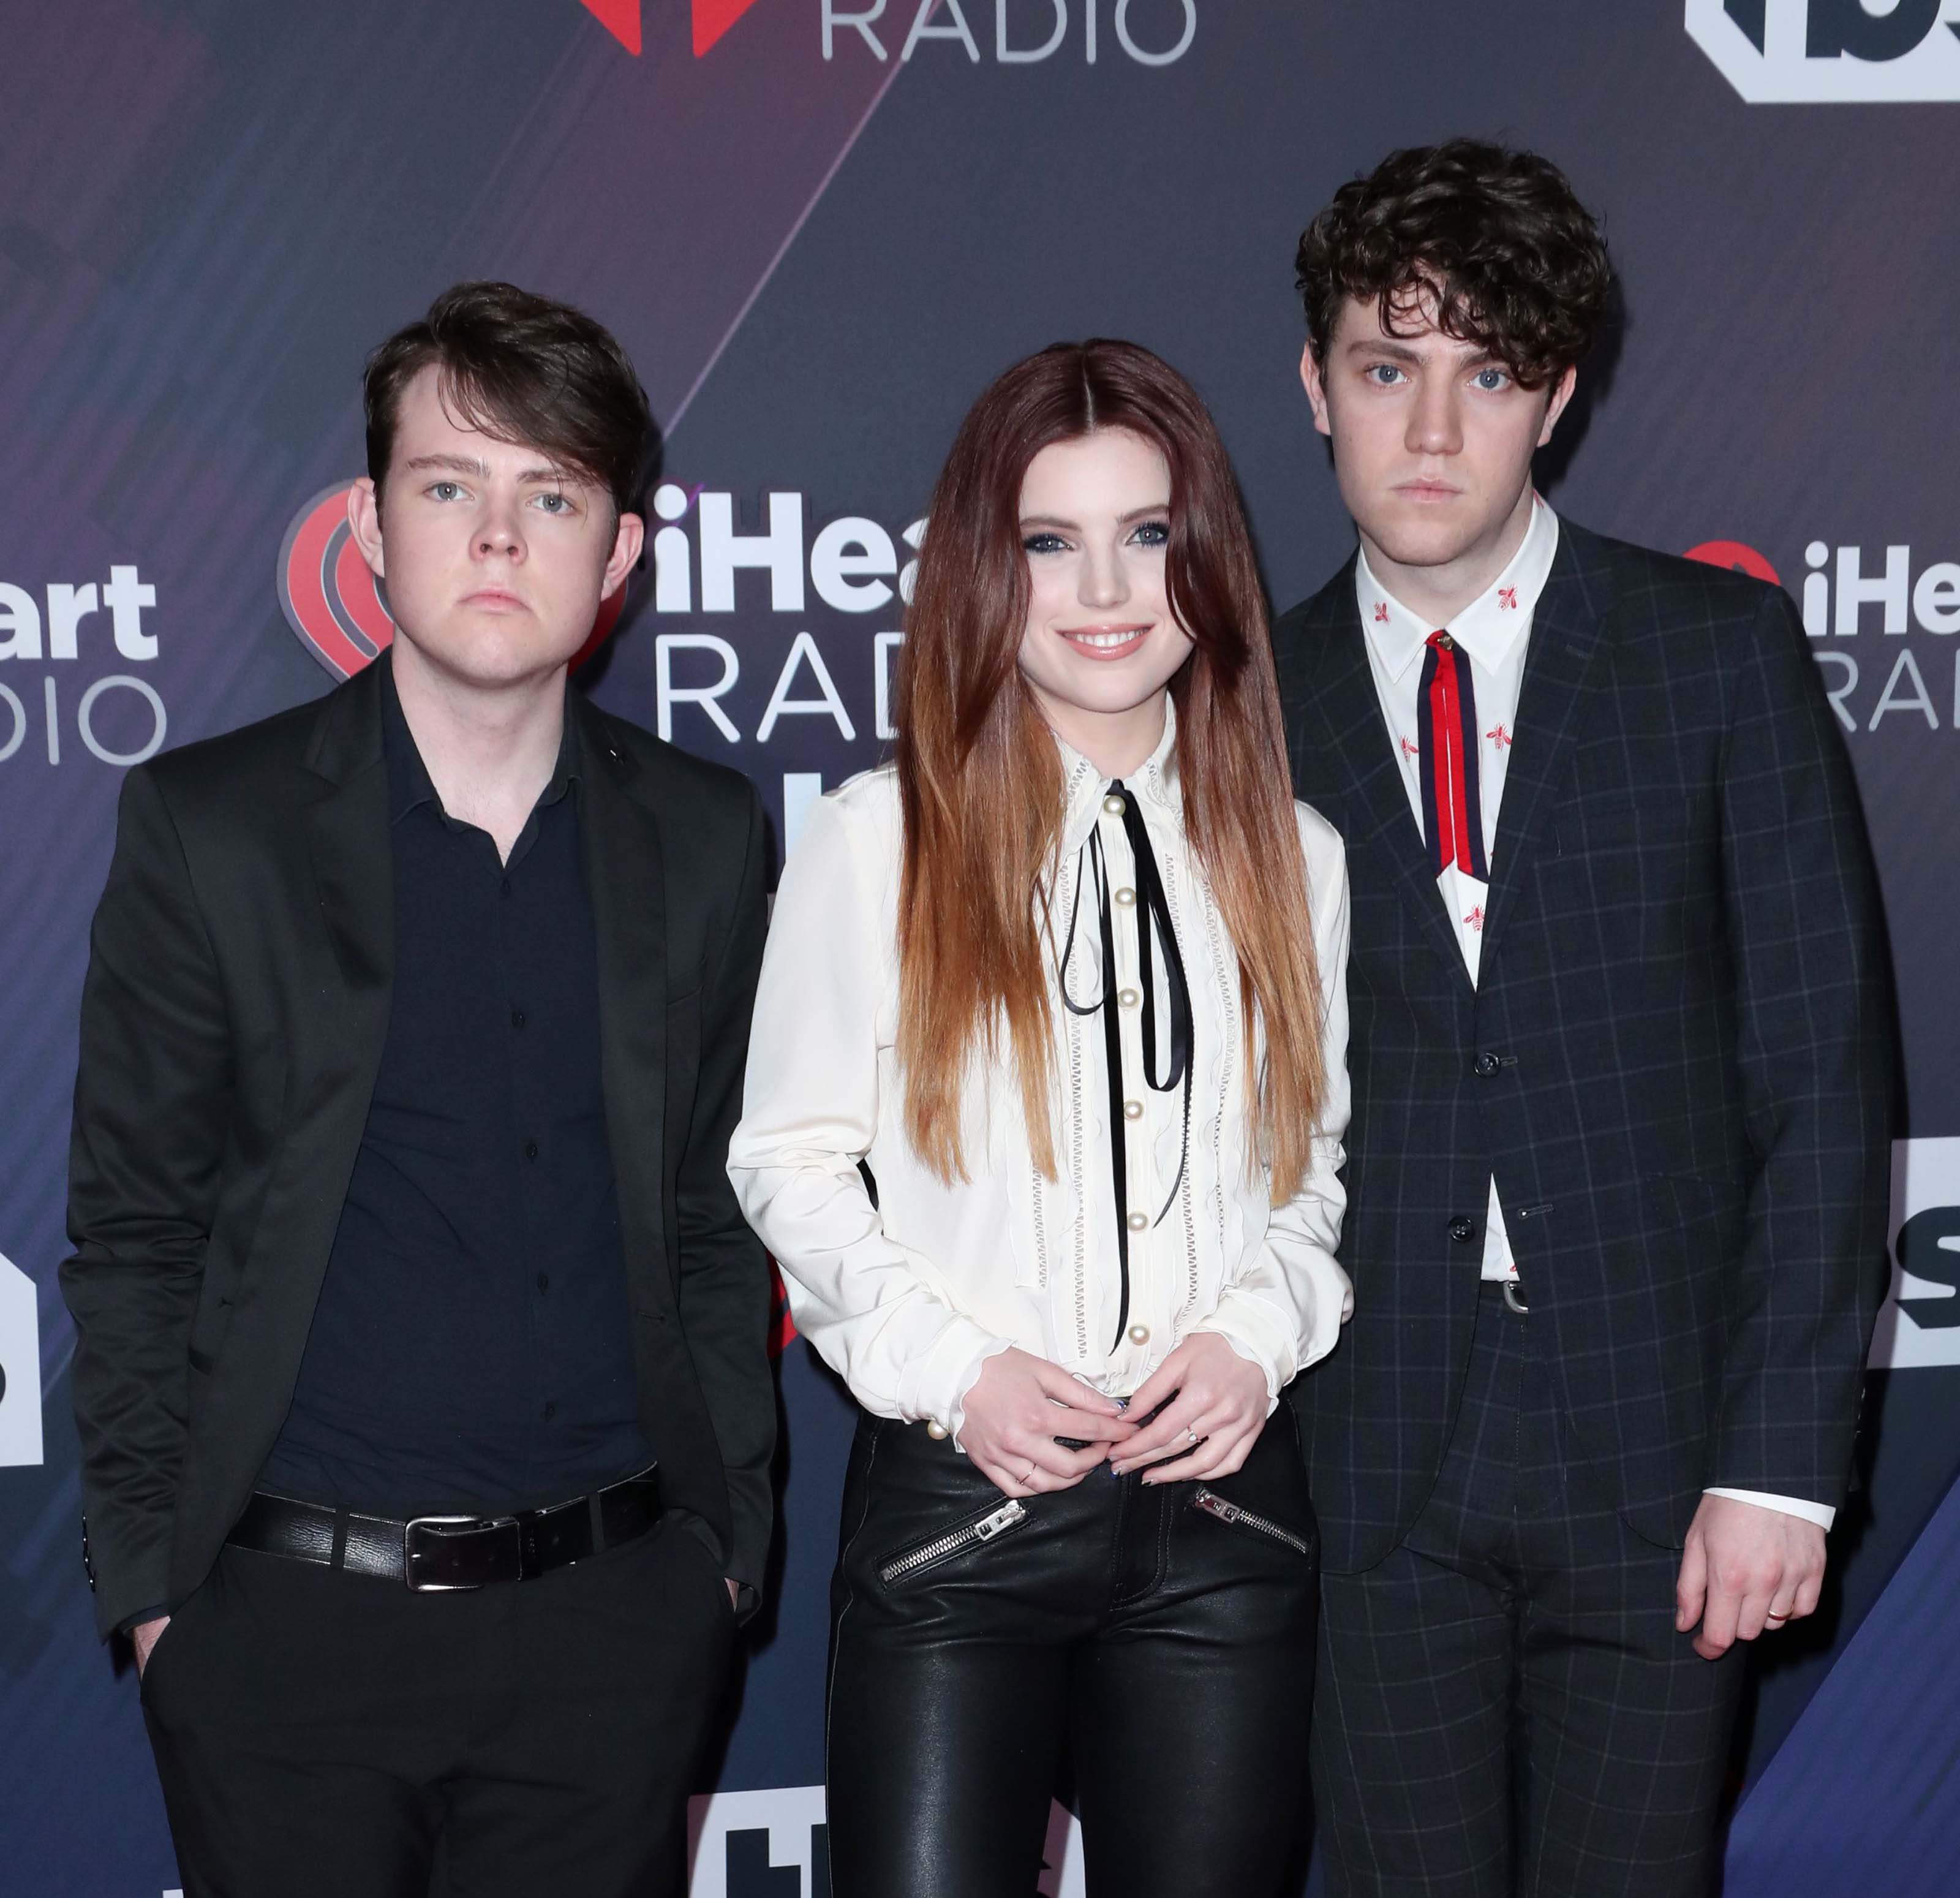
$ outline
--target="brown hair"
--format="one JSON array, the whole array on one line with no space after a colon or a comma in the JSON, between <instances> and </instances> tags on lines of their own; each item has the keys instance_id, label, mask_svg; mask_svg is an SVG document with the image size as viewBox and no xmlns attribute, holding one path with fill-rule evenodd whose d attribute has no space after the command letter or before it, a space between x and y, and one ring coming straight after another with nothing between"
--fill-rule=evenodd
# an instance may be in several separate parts
<instances>
[{"instance_id":1,"label":"brown hair","mask_svg":"<svg viewBox=\"0 0 1960 1898\"><path fill-rule=\"evenodd\" d=\"M436 299L423 319L398 331L369 356L363 379L368 473L379 490L386 480L403 391L425 368L438 365L444 402L460 420L495 439L535 447L608 489L619 514L635 511L656 436L647 396L622 348L604 327L575 309L501 282L458 284Z\"/></svg>"},{"instance_id":2,"label":"brown hair","mask_svg":"<svg viewBox=\"0 0 1960 1898\"><path fill-rule=\"evenodd\" d=\"M1609 309L1614 274L1602 232L1560 170L1538 154L1467 139L1394 152L1370 174L1344 185L1300 237L1296 266L1314 356L1325 364L1342 306L1356 297L1373 301L1389 335L1410 335L1431 320L1443 334L1484 349L1507 365L1525 388L1543 388L1588 354Z\"/></svg>"},{"instance_id":3,"label":"brown hair","mask_svg":"<svg viewBox=\"0 0 1960 1898\"><path fill-rule=\"evenodd\" d=\"M1043 957L1043 876L1058 849L1064 793L1061 756L1017 664L1030 599L1019 517L1022 482L1041 449L1108 428L1131 432L1163 453L1170 470L1169 600L1196 649L1171 682L1186 830L1238 954L1249 1110L1261 1135L1247 1158L1270 1158L1274 1199L1291 1198L1306 1176L1323 1087L1322 1017L1305 878L1262 591L1241 503L1224 446L1196 390L1162 359L1128 342L1096 340L1055 346L1010 368L979 398L962 424L931 501L898 683L896 766L905 823L899 928L901 993L898 1045L911 1142L942 1178L964 1177L959 1086L974 1056L1015 1062L1034 1157L1047 1174L1055 1168L1049 1100L1052 1018ZM1252 1057L1260 1023L1267 1043L1264 1069Z\"/></svg>"}]
</instances>

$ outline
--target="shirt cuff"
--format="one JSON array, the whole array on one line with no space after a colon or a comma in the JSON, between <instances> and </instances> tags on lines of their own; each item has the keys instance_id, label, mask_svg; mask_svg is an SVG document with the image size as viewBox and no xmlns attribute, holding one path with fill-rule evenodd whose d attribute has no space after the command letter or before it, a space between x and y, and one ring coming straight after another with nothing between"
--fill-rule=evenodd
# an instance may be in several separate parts
<instances>
[{"instance_id":1,"label":"shirt cuff","mask_svg":"<svg viewBox=\"0 0 1960 1898\"><path fill-rule=\"evenodd\" d=\"M171 1611L167 1606L159 1605L145 1609L126 1618L117 1625L116 1632L127 1636L131 1635L135 1628L147 1623L168 1617Z\"/></svg>"},{"instance_id":2,"label":"shirt cuff","mask_svg":"<svg viewBox=\"0 0 1960 1898\"><path fill-rule=\"evenodd\" d=\"M1833 1526L1836 1511L1833 1507L1774 1494L1722 1487L1710 1487L1704 1494L1723 1497L1801 1518L1813 1523L1827 1531Z\"/></svg>"},{"instance_id":3,"label":"shirt cuff","mask_svg":"<svg viewBox=\"0 0 1960 1898\"><path fill-rule=\"evenodd\" d=\"M899 1392L898 1412L906 1419L936 1422L957 1441L964 1423L963 1402L988 1359L1011 1348L1011 1341L993 1335L972 1320L956 1314L947 1324L924 1356L905 1368Z\"/></svg>"}]
</instances>

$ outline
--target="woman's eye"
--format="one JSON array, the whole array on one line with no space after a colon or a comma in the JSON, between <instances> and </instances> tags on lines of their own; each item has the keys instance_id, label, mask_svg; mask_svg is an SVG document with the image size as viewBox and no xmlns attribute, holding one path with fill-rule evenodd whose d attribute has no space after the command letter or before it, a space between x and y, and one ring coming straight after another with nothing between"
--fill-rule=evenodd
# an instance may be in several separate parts
<instances>
[{"instance_id":1,"label":"woman's eye","mask_svg":"<svg viewBox=\"0 0 1960 1898\"><path fill-rule=\"evenodd\" d=\"M1024 537L1023 544L1024 550L1029 554L1043 554L1065 551L1067 544L1061 537L1052 532L1043 531L1030 534Z\"/></svg>"},{"instance_id":2,"label":"woman's eye","mask_svg":"<svg viewBox=\"0 0 1960 1898\"><path fill-rule=\"evenodd\" d=\"M1149 547L1161 547L1167 545L1170 532L1168 521L1146 522L1134 530L1132 537L1138 544Z\"/></svg>"}]
</instances>

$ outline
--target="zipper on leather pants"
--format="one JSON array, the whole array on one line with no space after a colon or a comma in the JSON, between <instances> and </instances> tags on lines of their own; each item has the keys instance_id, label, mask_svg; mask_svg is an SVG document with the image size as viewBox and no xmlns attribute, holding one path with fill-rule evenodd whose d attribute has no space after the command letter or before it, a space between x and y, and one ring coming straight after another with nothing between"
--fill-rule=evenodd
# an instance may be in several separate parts
<instances>
[{"instance_id":1,"label":"zipper on leather pants","mask_svg":"<svg viewBox=\"0 0 1960 1898\"><path fill-rule=\"evenodd\" d=\"M984 1543L1020 1525L1027 1517L1028 1512L1020 1501L1010 1499L983 1517L966 1524L923 1543L880 1567L880 1581L887 1585L977 1543Z\"/></svg>"},{"instance_id":2,"label":"zipper on leather pants","mask_svg":"<svg viewBox=\"0 0 1960 1898\"><path fill-rule=\"evenodd\" d=\"M1239 1524L1289 1546L1303 1557L1310 1552L1306 1542L1287 1529L1227 1499L1207 1487L1200 1485L1191 1498L1191 1506L1229 1524Z\"/></svg>"}]
</instances>

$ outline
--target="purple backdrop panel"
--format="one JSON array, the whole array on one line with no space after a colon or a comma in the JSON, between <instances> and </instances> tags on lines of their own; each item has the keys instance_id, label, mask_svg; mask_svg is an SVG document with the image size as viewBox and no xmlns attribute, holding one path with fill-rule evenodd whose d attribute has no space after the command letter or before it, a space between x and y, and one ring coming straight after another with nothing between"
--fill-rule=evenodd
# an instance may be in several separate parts
<instances>
[{"instance_id":1,"label":"purple backdrop panel","mask_svg":"<svg viewBox=\"0 0 1960 1898\"><path fill-rule=\"evenodd\" d=\"M1624 279L1628 318L1538 473L1556 505L1596 529L1774 574L1799 600L1863 786L1892 928L1905 1051L1893 1283L1824 1613L1765 1651L1741 1766L1759 1787L1738 1820L1734 1879L1755 1880L1791 1838L1811 1891L1856 1823L1860 1865L1911 1884L1940 1832L1930 1742L1895 1771L1883 1747L1918 1734L1944 1679L1925 1662L1960 1451L1960 1011L1949 970L1960 903L1934 849L1960 816L1960 537L1952 503L1960 406L1949 373L1960 199L1946 191L1960 102L1960 0L1688 0L1660 9L1419 0L1366 8L1249 0L358 0L302 8L235 0L0 0L7 158L0 180L0 1888L82 1898L152 1898L177 1883L129 1677L94 1640L81 1570L67 1324L56 1291L77 998L123 771L135 759L317 696L336 635L357 656L387 636L386 610L311 505L362 470L358 374L366 349L459 277L504 275L587 307L628 344L670 435L648 558L585 683L610 708L752 775L789 849L810 799L883 755L908 576L932 478L960 412L1006 362L1062 335L1128 334L1163 350L1205 390L1235 454L1276 604L1290 604L1345 556L1352 537L1299 389L1291 256L1300 225L1339 183L1395 145L1468 130L1541 146L1604 214ZM781 1564L698 1813L700 1898L815 1898L828 1577L851 1407L797 1339L784 1350ZM1059 1819L1047 1891L1080 1890L1080 1852Z\"/></svg>"}]
</instances>

